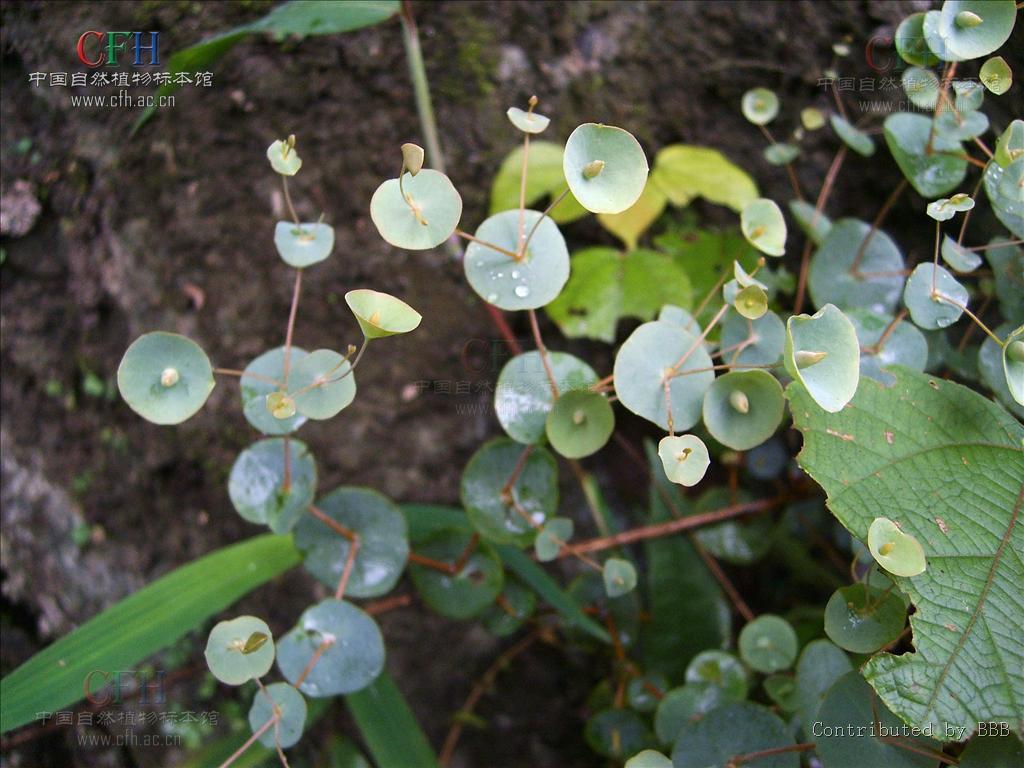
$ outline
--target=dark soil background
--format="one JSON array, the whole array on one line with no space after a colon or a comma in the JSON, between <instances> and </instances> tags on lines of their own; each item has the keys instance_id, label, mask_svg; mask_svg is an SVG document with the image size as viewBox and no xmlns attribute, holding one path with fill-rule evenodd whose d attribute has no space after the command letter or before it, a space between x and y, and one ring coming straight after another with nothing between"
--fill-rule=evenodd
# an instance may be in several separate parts
<instances>
[{"instance_id":1,"label":"dark soil background","mask_svg":"<svg viewBox=\"0 0 1024 768\"><path fill-rule=\"evenodd\" d=\"M359 401L334 420L302 428L317 457L323 489L343 483L372 486L401 501L456 502L459 473L476 445L500 429L486 406L497 369L471 340L495 337L485 313L445 251L406 253L384 244L368 218L369 199L377 184L395 172L400 142L421 140L397 21L348 35L280 42L252 36L215 65L212 89L187 88L134 139L127 135L138 111L71 108L68 89L30 86L29 72L76 71L75 42L84 29L159 30L163 57L214 32L257 18L272 5L265 2L5 2L2 7L2 236L3 672L121 597L201 554L259 532L232 511L224 482L235 456L257 436L241 416L236 381L223 378L201 414L177 428L159 428L137 418L118 398L112 382L123 351L138 334L158 328L185 333L200 342L217 366L238 367L283 340L292 276L272 247L272 224L283 215L278 181L263 157L270 140L294 131L305 164L292 189L300 215L308 220L325 211L338 236L333 258L308 272L295 335L300 346L342 348L359 334L341 296L353 287L371 287L404 297L425 316L421 330L374 346L359 371ZM450 175L466 201L463 228L473 230L486 213L487 191L498 163L518 140L503 111L536 93L553 123L545 138L564 139L575 125L589 119L623 126L635 134L651 156L663 145L680 141L718 147L753 174L768 197L790 198L786 174L762 160L763 138L738 112L741 93L757 84L775 88L785 104L777 133L791 130L803 105L831 106L817 78L834 60L831 44L848 37L853 53L840 64L843 76L877 76L865 64L864 43L927 2L416 2L415 6ZM582 743L581 713L595 672L587 662L541 646L526 655L481 706L490 731L466 730L456 763L461 766L585 766L599 763ZM474 681L505 645L472 626L443 621L416 606L382 617L391 668L436 746ZM70 727L37 733L4 750L3 766L171 766L179 753L77 748ZM874 160L849 159L828 213L871 218L899 176L882 147ZM243 604L283 633L319 592L299 571L262 590ZM799 173L804 189L815 194L838 141L826 130L809 137ZM618 470L613 457L590 465L626 504L643 501L643 477ZM472 381L471 394L416 393L418 381ZM572 243L605 238L590 221L566 229ZM318 729L353 732L338 705ZM697 205L706 222L735 224L731 213ZM905 212L924 204L907 194L892 217L898 234ZM188 702L200 685L194 677L175 688L172 697ZM192 665L201 660L201 642L186 650ZM476 401L479 415L462 415L457 408ZM552 329L548 343L567 349ZM580 502L570 491L568 513Z\"/></svg>"}]
</instances>

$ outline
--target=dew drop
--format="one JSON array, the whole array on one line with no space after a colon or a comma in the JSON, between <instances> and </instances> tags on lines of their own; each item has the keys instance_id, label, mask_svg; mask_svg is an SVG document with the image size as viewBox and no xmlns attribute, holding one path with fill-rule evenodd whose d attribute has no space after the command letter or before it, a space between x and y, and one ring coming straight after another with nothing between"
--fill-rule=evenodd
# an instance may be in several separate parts
<instances>
[{"instance_id":1,"label":"dew drop","mask_svg":"<svg viewBox=\"0 0 1024 768\"><path fill-rule=\"evenodd\" d=\"M526 298L529 294L529 288L524 285L520 285L515 287L514 292L517 297L522 298Z\"/></svg>"},{"instance_id":2,"label":"dew drop","mask_svg":"<svg viewBox=\"0 0 1024 768\"><path fill-rule=\"evenodd\" d=\"M512 279L518 279L520 276L520 272L517 270L512 270L511 275Z\"/></svg>"}]
</instances>

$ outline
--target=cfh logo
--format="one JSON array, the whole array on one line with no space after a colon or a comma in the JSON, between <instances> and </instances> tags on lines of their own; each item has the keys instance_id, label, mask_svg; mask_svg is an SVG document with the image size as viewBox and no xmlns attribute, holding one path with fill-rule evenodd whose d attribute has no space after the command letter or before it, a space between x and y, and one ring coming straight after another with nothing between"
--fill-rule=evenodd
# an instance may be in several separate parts
<instances>
[{"instance_id":1,"label":"cfh logo","mask_svg":"<svg viewBox=\"0 0 1024 768\"><path fill-rule=\"evenodd\" d=\"M132 66L159 66L159 32L123 31L88 31L79 36L76 49L79 60L88 67L119 66L119 56L127 57L132 56Z\"/></svg>"},{"instance_id":2,"label":"cfh logo","mask_svg":"<svg viewBox=\"0 0 1024 768\"><path fill-rule=\"evenodd\" d=\"M137 670L125 670L115 671L93 670L86 675L83 685L85 698L93 705L121 704L126 696L136 697L141 705L154 704L163 704L165 700L164 685L166 671L159 670L148 673Z\"/></svg>"}]
</instances>

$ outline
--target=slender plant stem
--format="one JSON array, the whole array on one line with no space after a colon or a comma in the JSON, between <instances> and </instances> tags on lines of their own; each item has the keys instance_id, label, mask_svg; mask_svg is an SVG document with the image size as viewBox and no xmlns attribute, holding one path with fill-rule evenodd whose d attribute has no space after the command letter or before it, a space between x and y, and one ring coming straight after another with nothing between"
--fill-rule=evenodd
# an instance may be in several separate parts
<instances>
[{"instance_id":1,"label":"slender plant stem","mask_svg":"<svg viewBox=\"0 0 1024 768\"><path fill-rule=\"evenodd\" d=\"M724 304L718 311L702 332L687 351L671 369L669 375L664 378L670 379L678 375L679 370L685 363L689 357L704 341L707 336L714 327L729 308L730 305Z\"/></svg>"},{"instance_id":2,"label":"slender plant stem","mask_svg":"<svg viewBox=\"0 0 1024 768\"><path fill-rule=\"evenodd\" d=\"M222 763L220 764L219 768L227 768L231 765L243 754L271 727L278 721L279 717L275 714L249 737L237 750Z\"/></svg>"},{"instance_id":3,"label":"slender plant stem","mask_svg":"<svg viewBox=\"0 0 1024 768\"><path fill-rule=\"evenodd\" d=\"M794 752L803 752L810 751L816 748L816 744L811 742L805 742L796 744L773 748L737 755L729 759L726 763L729 768L733 768L748 763L754 762L763 758Z\"/></svg>"},{"instance_id":4,"label":"slender plant stem","mask_svg":"<svg viewBox=\"0 0 1024 768\"><path fill-rule=\"evenodd\" d=\"M967 248L966 250L973 252L980 252L995 248L1014 246L1024 244L1024 239L1016 239L1012 240L1003 241Z\"/></svg>"},{"instance_id":5,"label":"slender plant stem","mask_svg":"<svg viewBox=\"0 0 1024 768\"><path fill-rule=\"evenodd\" d=\"M891 209L908 185L907 179L903 178L886 199L875 218L869 231L859 246L850 271L856 277L862 277L860 270L860 265L864 255L872 239L881 226Z\"/></svg>"},{"instance_id":6,"label":"slender plant stem","mask_svg":"<svg viewBox=\"0 0 1024 768\"><path fill-rule=\"evenodd\" d=\"M403 0L400 16L403 34L403 41L411 78L416 106L426 151L430 158L431 167L446 174L446 165L438 130L417 27L410 0ZM461 258L462 251L455 237L451 237L446 243L446 248L453 259Z\"/></svg>"},{"instance_id":7,"label":"slender plant stem","mask_svg":"<svg viewBox=\"0 0 1024 768\"><path fill-rule=\"evenodd\" d=\"M753 621L755 615L738 590L721 567L717 560L708 552L695 536L689 535L690 542L709 570L723 588L726 594L741 616L747 622Z\"/></svg>"},{"instance_id":8,"label":"slender plant stem","mask_svg":"<svg viewBox=\"0 0 1024 768\"><path fill-rule=\"evenodd\" d=\"M518 254L503 248L495 244L476 237L460 229L456 229L454 233L457 236L495 251L515 260L519 260Z\"/></svg>"},{"instance_id":9,"label":"slender plant stem","mask_svg":"<svg viewBox=\"0 0 1024 768\"><path fill-rule=\"evenodd\" d=\"M791 161L784 164L795 196L798 200L803 201L804 197ZM767 126L763 125L758 125L761 131L769 143L769 145L773 145L777 143Z\"/></svg>"},{"instance_id":10,"label":"slender plant stem","mask_svg":"<svg viewBox=\"0 0 1024 768\"><path fill-rule=\"evenodd\" d=\"M543 220L549 217L552 210L564 200L570 192L567 186L547 207L537 219L532 226L524 242L522 243L517 260L521 260L524 258L532 238Z\"/></svg>"},{"instance_id":11,"label":"slender plant stem","mask_svg":"<svg viewBox=\"0 0 1024 768\"><path fill-rule=\"evenodd\" d=\"M528 169L528 163L530 140L530 133L524 133L523 154L520 183L518 230L517 253L523 254L525 250L525 206Z\"/></svg>"},{"instance_id":12,"label":"slender plant stem","mask_svg":"<svg viewBox=\"0 0 1024 768\"><path fill-rule=\"evenodd\" d=\"M925 154L930 156L933 152L933 145L936 127L936 120L942 107L947 100L947 95L957 68L957 62L953 61L948 64L941 80L941 89L935 106L927 143L925 149Z\"/></svg>"},{"instance_id":13,"label":"slender plant stem","mask_svg":"<svg viewBox=\"0 0 1024 768\"><path fill-rule=\"evenodd\" d=\"M287 388L288 380L290 372L290 361L292 342L296 317L301 293L302 275L303 269L296 269L296 273L291 304L286 331L283 365L284 387Z\"/></svg>"},{"instance_id":14,"label":"slender plant stem","mask_svg":"<svg viewBox=\"0 0 1024 768\"><path fill-rule=\"evenodd\" d=\"M296 227L301 227L299 219L293 204L288 183L288 177L282 175L281 177L284 197L288 211Z\"/></svg>"},{"instance_id":15,"label":"slender plant stem","mask_svg":"<svg viewBox=\"0 0 1024 768\"><path fill-rule=\"evenodd\" d=\"M973 208L965 212L958 237L957 244L962 246L968 223L970 221ZM980 174L971 194L972 199L976 199L984 179L984 174Z\"/></svg>"},{"instance_id":16,"label":"slender plant stem","mask_svg":"<svg viewBox=\"0 0 1024 768\"><path fill-rule=\"evenodd\" d=\"M818 217L823 213L825 205L830 195L836 179L847 154L847 148L844 143L838 150L827 172L816 202L814 215L811 222L811 228L815 225ZM794 314L801 313L806 291L810 256L813 248L813 241L808 237L805 244L801 259L796 295L794 303Z\"/></svg>"},{"instance_id":17,"label":"slender plant stem","mask_svg":"<svg viewBox=\"0 0 1024 768\"><path fill-rule=\"evenodd\" d=\"M678 518L667 522L634 528L614 535L568 545L559 552L559 558L590 552L595 552L636 542L665 536L702 527L733 518L763 512L778 506L787 498L781 496L732 505L705 513Z\"/></svg>"},{"instance_id":18,"label":"slender plant stem","mask_svg":"<svg viewBox=\"0 0 1024 768\"><path fill-rule=\"evenodd\" d=\"M559 391L556 380L551 367L549 357L541 335L535 310L531 309L528 311L532 333L545 370L552 393L554 399L557 400L559 396Z\"/></svg>"},{"instance_id":19,"label":"slender plant stem","mask_svg":"<svg viewBox=\"0 0 1024 768\"><path fill-rule=\"evenodd\" d=\"M524 652L542 637L542 630L535 630L500 655L473 687L459 712L464 718L455 718L453 723L447 735L438 760L442 766L449 766L462 732L465 716L472 715L477 705L486 692L492 688L497 677L518 656Z\"/></svg>"}]
</instances>

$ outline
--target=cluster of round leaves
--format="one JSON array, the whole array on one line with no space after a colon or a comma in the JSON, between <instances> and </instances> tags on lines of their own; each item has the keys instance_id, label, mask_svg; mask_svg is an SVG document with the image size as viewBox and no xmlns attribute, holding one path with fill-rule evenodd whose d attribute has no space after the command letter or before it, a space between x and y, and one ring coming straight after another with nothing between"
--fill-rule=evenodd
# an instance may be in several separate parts
<instances>
[{"instance_id":1,"label":"cluster of round leaves","mask_svg":"<svg viewBox=\"0 0 1024 768\"><path fill-rule=\"evenodd\" d=\"M624 707L615 707L609 690L598 688L591 697L590 706L597 710L585 726L588 743L603 756L626 761L627 768L684 768L729 765L741 755L759 754L758 764L794 768L801 764L798 742L813 741L818 760L826 768L855 765L917 766L915 752L891 746L866 727L859 735L855 726L873 724L875 717L891 728L899 722L875 697L845 651L829 640L799 635L789 620L767 613L745 624L738 637L737 655L723 650L706 650L691 658L682 679L673 681L655 670L629 680ZM897 596L901 616L905 621L905 606Z\"/></svg>"},{"instance_id":2,"label":"cluster of round leaves","mask_svg":"<svg viewBox=\"0 0 1024 768\"><path fill-rule=\"evenodd\" d=\"M246 420L265 437L243 450L231 469L227 488L232 504L243 518L283 535L293 531L307 570L333 588L347 571L346 595L369 598L389 592L404 570L409 550L405 518L391 502L376 492L355 488L341 488L319 499L316 511L323 519L309 515L317 490L317 468L307 445L289 436L309 419L329 419L352 403L356 391L352 345L346 355L327 349L310 351L291 345L267 351L250 362L240 376L242 408ZM205 649L208 667L219 681L236 686L255 680L260 682L249 713L250 726L265 746L287 748L300 739L306 719L305 696L333 696L358 691L371 683L383 668L385 649L375 620L355 605L340 599L327 599L306 610L294 628L275 643L271 631L262 620L246 615L214 626ZM198 412L214 388L214 367L196 343L178 334L157 332L143 335L128 348L118 370L118 388L130 408L156 424L177 424ZM364 346L374 339L413 331L421 321L420 315L400 299L377 291L359 288L344 297L362 332ZM326 259L334 245L334 229L323 223L278 222L274 232L274 243L283 262L301 271ZM285 178L295 175L302 166L293 135L270 145L266 154L274 170ZM404 152L405 162L417 172L423 153L411 144ZM260 680L275 663L286 681L265 686Z\"/></svg>"}]
</instances>

